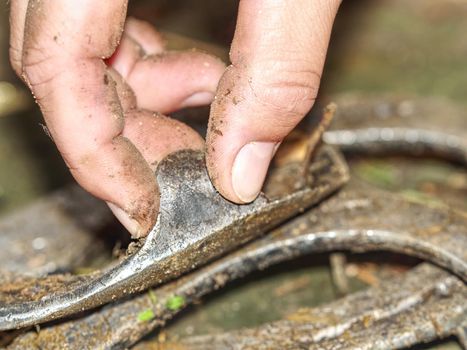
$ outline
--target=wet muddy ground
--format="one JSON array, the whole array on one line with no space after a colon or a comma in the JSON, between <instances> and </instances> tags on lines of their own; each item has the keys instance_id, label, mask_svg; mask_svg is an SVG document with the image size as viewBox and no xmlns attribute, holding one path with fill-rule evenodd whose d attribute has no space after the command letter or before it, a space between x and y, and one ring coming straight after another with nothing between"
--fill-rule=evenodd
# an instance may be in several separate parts
<instances>
[{"instance_id":1,"label":"wet muddy ground","mask_svg":"<svg viewBox=\"0 0 467 350\"><path fill-rule=\"evenodd\" d=\"M464 61L467 56L467 2L460 0L414 0L352 1L343 1L342 9L338 17L323 80L320 101L335 100L342 109L357 114L371 114L375 118L390 118L394 113L402 117L423 112L428 120L447 121L457 127L467 129L467 115L466 108L467 66ZM210 296L180 315L154 337L164 341L189 335L211 333L257 325L282 318L303 306L314 306L337 298L340 294L331 277L328 255L318 255L257 273ZM7 67L5 51L7 34L5 27L7 10L4 3L0 9L0 43L2 50L0 61L0 82L13 82L0 84L0 213L6 213L70 181L70 177L51 141L42 130L40 116L31 99L23 98L24 90ZM434 205L452 205L467 214L467 175L463 169L439 161L392 158L384 159L352 159L353 181L401 193L405 197ZM214 1L206 1L201 5L195 1L159 1L156 7L152 1L135 1L131 10L137 17L150 19L164 30L210 42L222 48L229 39L234 25L235 1L227 1L220 6ZM379 255L349 256L345 270L350 282L350 291L359 290L392 275L399 274L415 264L416 260L388 254L383 256ZM453 339L416 348L419 349L461 349ZM175 47L185 46L186 42L173 35ZM394 99L399 101L395 109L385 101Z\"/></svg>"}]
</instances>

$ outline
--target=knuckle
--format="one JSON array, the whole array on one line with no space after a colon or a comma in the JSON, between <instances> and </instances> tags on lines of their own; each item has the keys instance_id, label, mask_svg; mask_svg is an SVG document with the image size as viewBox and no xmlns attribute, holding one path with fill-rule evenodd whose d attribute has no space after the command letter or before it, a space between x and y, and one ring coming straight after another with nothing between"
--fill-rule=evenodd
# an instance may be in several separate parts
<instances>
[{"instance_id":1,"label":"knuckle","mask_svg":"<svg viewBox=\"0 0 467 350\"><path fill-rule=\"evenodd\" d=\"M320 75L312 71L301 71L299 72L288 72L279 74L265 79L263 76L261 83L257 84L252 84L254 95L258 102L263 105L272 110L275 114L284 115L285 119L295 123L297 119L301 119L311 108L316 98L320 80Z\"/></svg>"},{"instance_id":2,"label":"knuckle","mask_svg":"<svg viewBox=\"0 0 467 350\"><path fill-rule=\"evenodd\" d=\"M25 53L22 66L21 75L32 85L39 85L49 80L52 70L54 70L56 66L51 58L41 53L41 49L36 52L29 52Z\"/></svg>"},{"instance_id":3,"label":"knuckle","mask_svg":"<svg viewBox=\"0 0 467 350\"><path fill-rule=\"evenodd\" d=\"M52 56L47 55L39 51L33 53L31 52L23 56L23 60L19 75L26 83L33 93L36 100L39 101L53 93L58 78L67 70L66 65Z\"/></svg>"}]
</instances>

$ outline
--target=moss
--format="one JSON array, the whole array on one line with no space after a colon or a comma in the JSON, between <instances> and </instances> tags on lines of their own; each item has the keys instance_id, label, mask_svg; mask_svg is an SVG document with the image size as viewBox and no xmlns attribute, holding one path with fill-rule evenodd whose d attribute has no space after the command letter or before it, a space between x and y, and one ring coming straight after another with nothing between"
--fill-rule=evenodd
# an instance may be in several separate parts
<instances>
[{"instance_id":1,"label":"moss","mask_svg":"<svg viewBox=\"0 0 467 350\"><path fill-rule=\"evenodd\" d=\"M180 309L185 304L185 300L183 296L180 296L176 295L171 297L167 300L166 305L167 309L168 309L172 311L176 311Z\"/></svg>"},{"instance_id":2,"label":"moss","mask_svg":"<svg viewBox=\"0 0 467 350\"><path fill-rule=\"evenodd\" d=\"M138 314L138 320L142 322L148 322L155 318L155 314L154 314L153 310L148 308L149 309L147 309L143 311Z\"/></svg>"}]
</instances>

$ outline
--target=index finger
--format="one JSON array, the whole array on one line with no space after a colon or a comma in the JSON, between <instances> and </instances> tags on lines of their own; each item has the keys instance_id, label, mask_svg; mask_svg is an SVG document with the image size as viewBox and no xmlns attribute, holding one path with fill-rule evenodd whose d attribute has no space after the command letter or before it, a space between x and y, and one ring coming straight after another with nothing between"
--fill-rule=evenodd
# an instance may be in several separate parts
<instances>
[{"instance_id":1,"label":"index finger","mask_svg":"<svg viewBox=\"0 0 467 350\"><path fill-rule=\"evenodd\" d=\"M113 210L133 235L140 236L147 232L154 223L158 209L157 197L158 191L154 175L140 153L132 143L122 135L124 124L123 111L117 96L116 86L103 61L114 52L121 36L126 15L127 0L91 1L87 0L47 1L30 0L27 8L22 49L21 72L32 90L42 111L51 134L74 177L83 187L96 196L112 204Z\"/></svg>"}]
</instances>

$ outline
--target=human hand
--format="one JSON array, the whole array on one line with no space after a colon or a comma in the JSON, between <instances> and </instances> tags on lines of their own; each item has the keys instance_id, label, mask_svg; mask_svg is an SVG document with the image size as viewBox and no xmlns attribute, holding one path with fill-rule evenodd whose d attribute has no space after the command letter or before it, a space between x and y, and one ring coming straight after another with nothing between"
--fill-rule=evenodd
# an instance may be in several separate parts
<instances>
[{"instance_id":1,"label":"human hand","mask_svg":"<svg viewBox=\"0 0 467 350\"><path fill-rule=\"evenodd\" d=\"M227 69L220 81L215 100L212 104L206 144L208 170L212 181L221 194L232 201L239 203L248 203L256 198L262 186L271 159L282 140L298 123L312 107L317 94L333 22L341 0L244 0L239 3L238 17L235 34L230 51L231 64Z\"/></svg>"},{"instance_id":2,"label":"human hand","mask_svg":"<svg viewBox=\"0 0 467 350\"><path fill-rule=\"evenodd\" d=\"M208 104L212 101L218 81L225 68L224 63L209 55L195 51L179 52L165 52L162 38L146 23L131 19L125 24L127 0L92 1L88 0L47 1L28 0L11 0L10 31L10 55L12 66L28 85L33 93L42 111L49 131L71 172L80 185L94 195L106 201L116 216L134 237L143 236L154 225L158 210L158 190L153 171L158 161L176 150L189 148L200 149L204 147L203 139L188 126L161 115L184 107ZM110 57L107 66L103 60Z\"/></svg>"},{"instance_id":3,"label":"human hand","mask_svg":"<svg viewBox=\"0 0 467 350\"><path fill-rule=\"evenodd\" d=\"M51 135L76 180L88 191L107 202L117 217L135 237L144 235L154 224L158 210L158 189L152 172L158 161L178 149L203 147L202 139L187 126L147 110L166 113L184 107L206 104L212 100L217 82L224 69L223 64L209 55L195 52L164 53L161 39L155 31L142 22L129 20L122 38L127 2L123 0L94 2L79 0L63 2L48 2L33 0L13 0L11 6L11 61L16 71L31 88L42 111ZM211 113L207 141L207 166L214 184L226 198L240 203L252 201L259 192L271 158L278 144L312 106L316 95L333 20L339 4L337 0L328 1L240 0L238 24L231 52L232 64L223 75ZM109 68L104 63L104 59L111 57ZM118 52L114 52L121 38Z\"/></svg>"}]
</instances>

